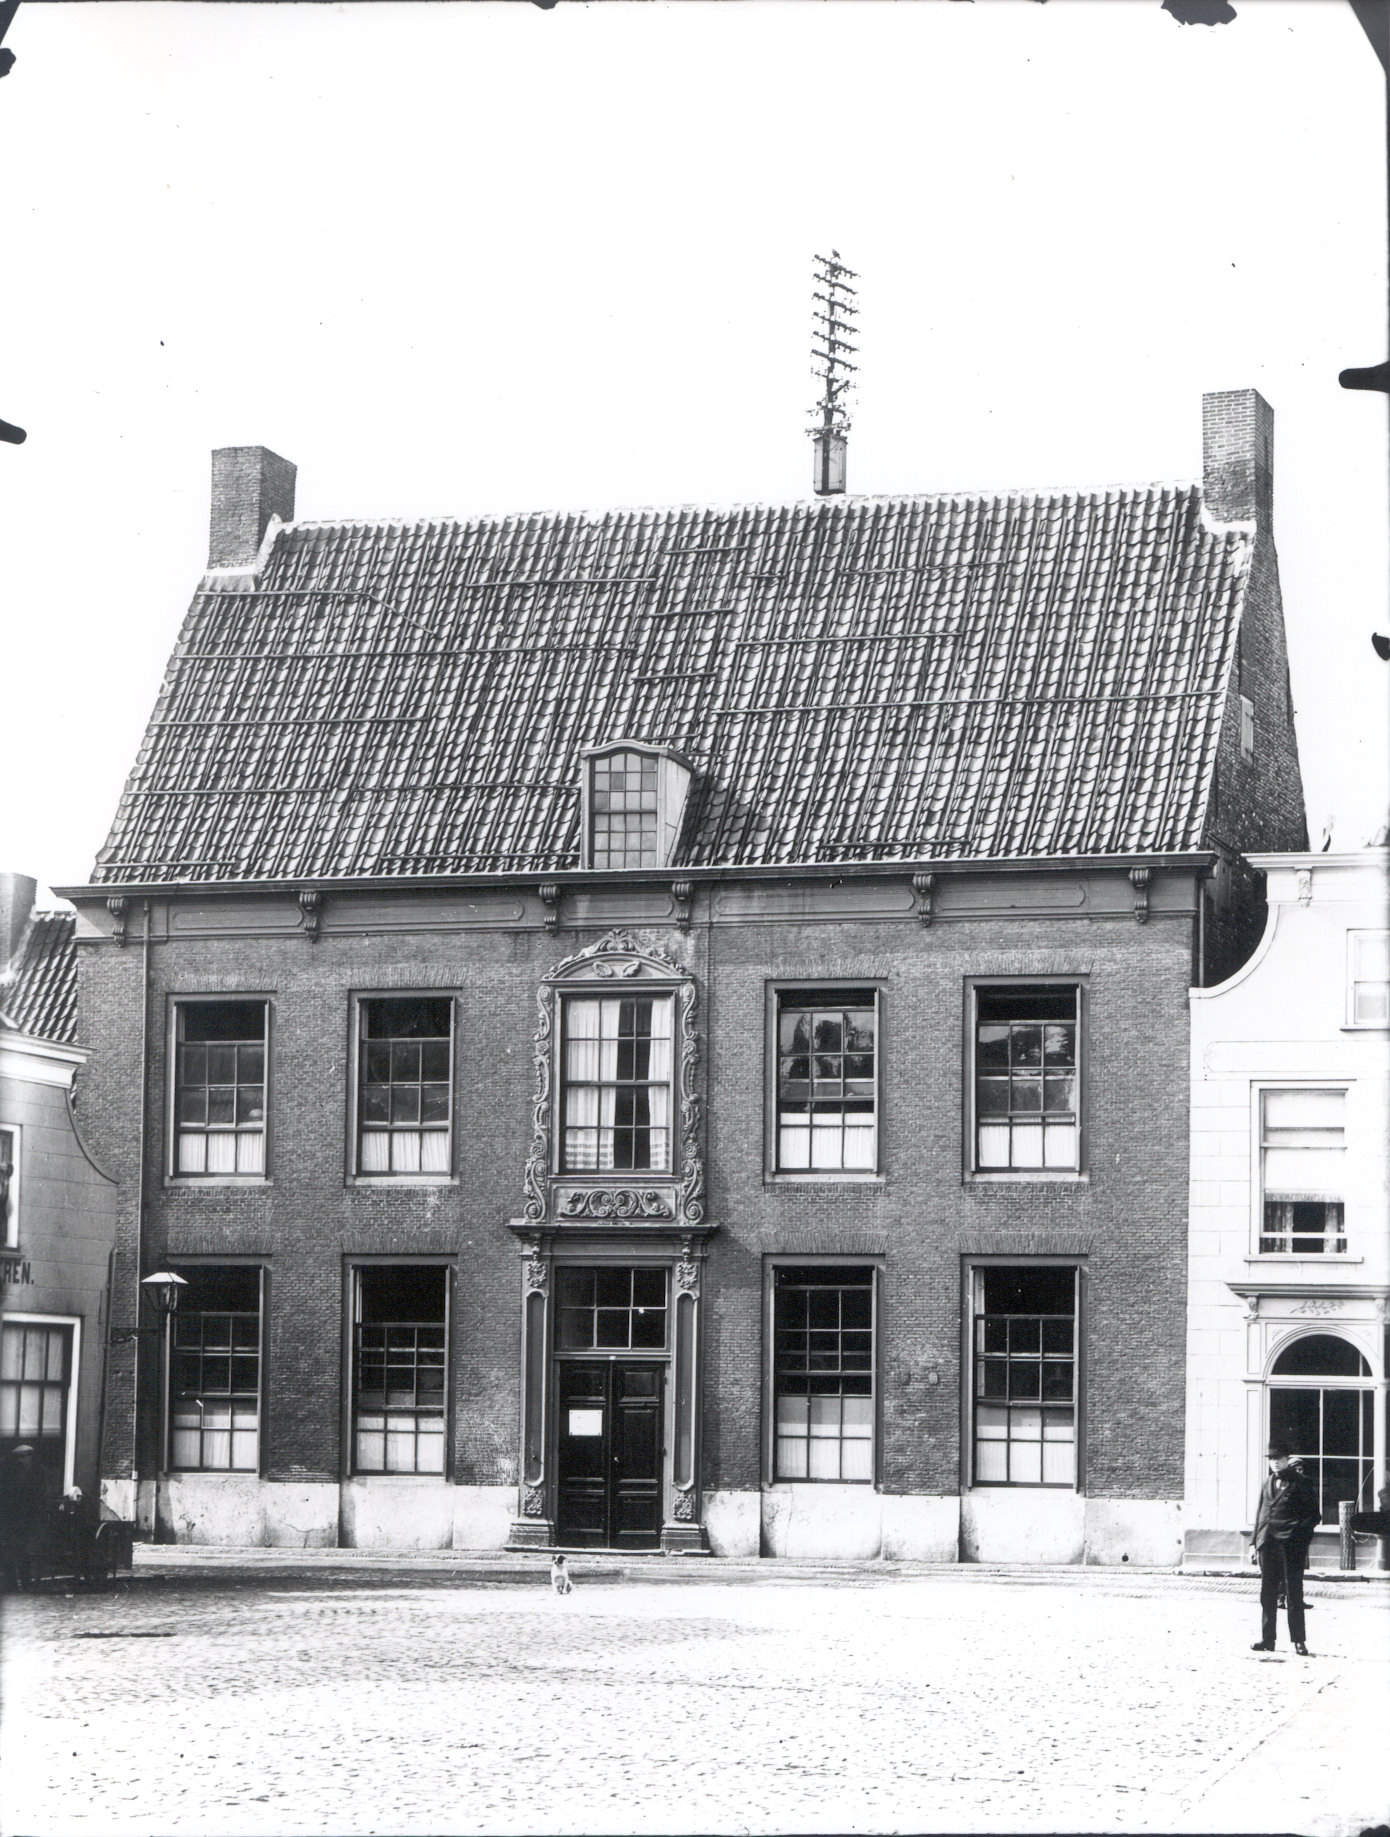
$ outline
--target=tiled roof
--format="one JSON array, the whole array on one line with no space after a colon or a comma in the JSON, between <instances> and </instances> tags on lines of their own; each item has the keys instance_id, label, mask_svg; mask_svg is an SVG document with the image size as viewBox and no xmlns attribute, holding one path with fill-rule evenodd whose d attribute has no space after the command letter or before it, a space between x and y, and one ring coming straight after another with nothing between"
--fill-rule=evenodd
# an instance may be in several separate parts
<instances>
[{"instance_id":1,"label":"tiled roof","mask_svg":"<svg viewBox=\"0 0 1390 1837\"><path fill-rule=\"evenodd\" d=\"M59 911L39 911L32 916L9 974L0 979L0 1025L36 1038L59 1043L73 1043L76 1038L77 1012L77 965L75 941L75 913Z\"/></svg>"},{"instance_id":2,"label":"tiled roof","mask_svg":"<svg viewBox=\"0 0 1390 1837\"><path fill-rule=\"evenodd\" d=\"M460 523L294 524L279 528L258 576L209 576L195 598L95 879L110 883L548 871L580 865L580 749L622 737L675 746L696 771L679 862L692 866L1177 851L1199 847L1253 535L1249 525L1213 525L1194 486L1155 486L1077 494L829 500L784 506L546 515Z\"/></svg>"}]
</instances>

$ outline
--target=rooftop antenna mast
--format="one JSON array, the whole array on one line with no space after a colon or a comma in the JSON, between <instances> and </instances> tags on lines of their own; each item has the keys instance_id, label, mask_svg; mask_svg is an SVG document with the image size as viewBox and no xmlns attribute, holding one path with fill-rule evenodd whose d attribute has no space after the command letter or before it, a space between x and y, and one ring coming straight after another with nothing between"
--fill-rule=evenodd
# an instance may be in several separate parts
<instances>
[{"instance_id":1,"label":"rooftop antenna mast","mask_svg":"<svg viewBox=\"0 0 1390 1837\"><path fill-rule=\"evenodd\" d=\"M847 436L851 424L844 405L858 367L849 358L857 353L856 274L840 262L838 250L831 249L829 256L816 254L813 345L813 373L822 383L822 395L812 413L819 416L819 423L810 430L815 443L814 489L819 496L845 493Z\"/></svg>"}]
</instances>

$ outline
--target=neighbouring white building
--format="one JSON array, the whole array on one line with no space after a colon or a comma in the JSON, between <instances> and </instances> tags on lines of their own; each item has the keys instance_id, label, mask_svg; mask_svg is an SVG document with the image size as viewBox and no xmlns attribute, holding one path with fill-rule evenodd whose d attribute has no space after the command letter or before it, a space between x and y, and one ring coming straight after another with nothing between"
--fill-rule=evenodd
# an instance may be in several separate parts
<instances>
[{"instance_id":1,"label":"neighbouring white building","mask_svg":"<svg viewBox=\"0 0 1390 1837\"><path fill-rule=\"evenodd\" d=\"M1261 944L1240 971L1220 985L1192 990L1191 1220L1188 1319L1185 1563L1224 1566L1246 1558L1268 1435L1288 1437L1320 1491L1324 1515L1309 1559L1313 1566L1336 1565L1338 1501L1352 1497L1367 1511L1386 1482L1387 1299L1390 1289L1390 936L1387 926L1387 850L1377 847L1351 854L1258 854L1250 860L1267 875L1268 922ZM1376 1547L1358 1547L1360 1566L1376 1564Z\"/></svg>"}]
</instances>

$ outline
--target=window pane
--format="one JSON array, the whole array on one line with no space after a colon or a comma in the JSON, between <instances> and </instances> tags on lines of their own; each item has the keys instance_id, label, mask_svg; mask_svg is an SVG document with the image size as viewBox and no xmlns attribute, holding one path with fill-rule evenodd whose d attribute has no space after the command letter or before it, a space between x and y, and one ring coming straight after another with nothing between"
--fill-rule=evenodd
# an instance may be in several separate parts
<instances>
[{"instance_id":1,"label":"window pane","mask_svg":"<svg viewBox=\"0 0 1390 1837\"><path fill-rule=\"evenodd\" d=\"M976 1443L975 1477L978 1482L1000 1484L1008 1482L1008 1445L1005 1441L987 1440Z\"/></svg>"},{"instance_id":2,"label":"window pane","mask_svg":"<svg viewBox=\"0 0 1390 1837\"><path fill-rule=\"evenodd\" d=\"M1042 1479L1041 1441L1011 1441L1009 1448L1009 1479L1012 1484L1040 1484Z\"/></svg>"},{"instance_id":3,"label":"window pane","mask_svg":"<svg viewBox=\"0 0 1390 1837\"><path fill-rule=\"evenodd\" d=\"M1075 1450L1072 1442L1062 1443L1048 1440L1044 1442L1042 1453L1042 1482L1046 1484L1072 1486L1075 1482Z\"/></svg>"}]
</instances>

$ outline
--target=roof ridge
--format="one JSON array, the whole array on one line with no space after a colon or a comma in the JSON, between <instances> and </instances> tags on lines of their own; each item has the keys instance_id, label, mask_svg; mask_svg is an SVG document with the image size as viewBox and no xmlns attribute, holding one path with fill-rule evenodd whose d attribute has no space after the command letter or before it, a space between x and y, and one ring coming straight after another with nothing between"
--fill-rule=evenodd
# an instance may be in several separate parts
<instances>
[{"instance_id":1,"label":"roof ridge","mask_svg":"<svg viewBox=\"0 0 1390 1837\"><path fill-rule=\"evenodd\" d=\"M966 488L942 491L900 491L838 494L825 497L773 499L737 499L715 502L696 499L611 505L556 505L409 516L396 514L297 519L275 522L270 535L299 530L352 530L392 528L404 530L564 518L593 523L626 516L722 515L798 511L827 515L843 508L967 503L990 506L1027 499L1055 502L1146 496L1167 491L1201 493L1201 480L1186 477L1134 482L1113 481L1082 486L1058 484L1014 485L992 489ZM205 570L216 575L255 572L254 568ZM1245 528L1243 524L1216 524L1220 527Z\"/></svg>"}]
</instances>

